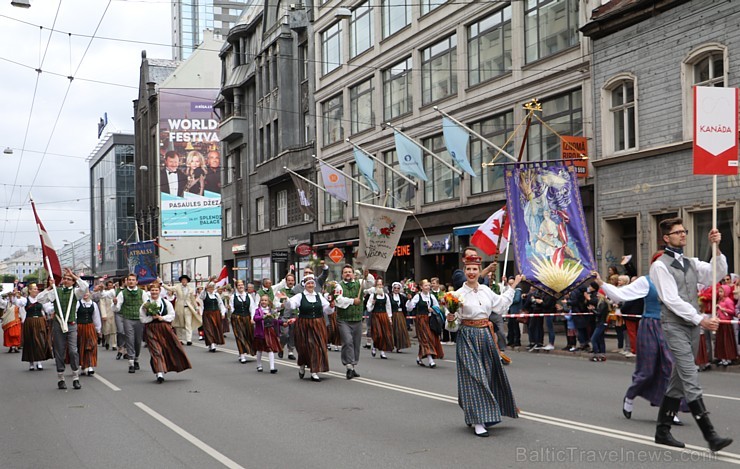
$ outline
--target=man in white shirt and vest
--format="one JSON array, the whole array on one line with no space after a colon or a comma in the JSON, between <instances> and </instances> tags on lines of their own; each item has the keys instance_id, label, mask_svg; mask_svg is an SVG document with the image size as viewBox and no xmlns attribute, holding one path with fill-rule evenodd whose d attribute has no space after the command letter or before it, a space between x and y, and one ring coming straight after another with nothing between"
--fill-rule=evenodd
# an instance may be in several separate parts
<instances>
[{"instance_id":1,"label":"man in white shirt and vest","mask_svg":"<svg viewBox=\"0 0 740 469\"><path fill-rule=\"evenodd\" d=\"M129 373L135 373L135 371L140 369L138 362L143 338L143 325L140 320L139 312L140 308L149 298L148 293L138 288L137 276L131 272L126 279L126 285L113 300L113 310L120 313L123 318L124 333L126 338L126 348L129 359Z\"/></svg>"}]
</instances>

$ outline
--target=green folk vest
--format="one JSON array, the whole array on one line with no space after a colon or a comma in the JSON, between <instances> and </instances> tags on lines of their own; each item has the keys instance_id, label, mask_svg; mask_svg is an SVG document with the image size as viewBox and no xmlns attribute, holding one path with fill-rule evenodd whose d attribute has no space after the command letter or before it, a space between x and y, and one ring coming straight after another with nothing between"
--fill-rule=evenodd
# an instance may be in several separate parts
<instances>
[{"instance_id":1,"label":"green folk vest","mask_svg":"<svg viewBox=\"0 0 740 469\"><path fill-rule=\"evenodd\" d=\"M234 310L232 314L240 316L250 316L250 309L251 301L249 295L245 293L245 301L242 302L238 295L239 294L234 293Z\"/></svg>"},{"instance_id":2,"label":"green folk vest","mask_svg":"<svg viewBox=\"0 0 740 469\"><path fill-rule=\"evenodd\" d=\"M257 293L260 298L264 295L267 295L269 298L271 303L274 302L274 293L272 289L273 288L261 288L261 289L257 291Z\"/></svg>"},{"instance_id":3,"label":"green folk vest","mask_svg":"<svg viewBox=\"0 0 740 469\"><path fill-rule=\"evenodd\" d=\"M337 319L341 321L352 322L358 322L362 320L362 304L358 305L353 304L346 308L336 308L337 314ZM354 281L349 283L341 282L341 286L343 290L343 296L352 299L357 298L360 290L360 284Z\"/></svg>"},{"instance_id":4,"label":"green folk vest","mask_svg":"<svg viewBox=\"0 0 740 469\"><path fill-rule=\"evenodd\" d=\"M698 290L697 286L698 280L698 274L693 265L688 258L684 257L683 262L683 269L679 262L672 256L665 253L656 260L664 264L676 283L678 295L684 301L692 305L697 312L699 311L698 300ZM693 323L688 322L676 315L661 302L661 321L665 323L669 323L692 326L693 328Z\"/></svg>"},{"instance_id":5,"label":"green folk vest","mask_svg":"<svg viewBox=\"0 0 740 469\"><path fill-rule=\"evenodd\" d=\"M309 302L304 294L302 292L301 297L301 302L299 308L299 318L305 318L310 319L319 318L323 317L323 309L321 300L317 293L315 303Z\"/></svg>"},{"instance_id":6,"label":"green folk vest","mask_svg":"<svg viewBox=\"0 0 740 469\"><path fill-rule=\"evenodd\" d=\"M59 303L63 306L60 307L58 303L54 300L54 306L56 314L58 314L63 317L66 312L68 306L70 301L74 294L74 287L68 289L64 287L60 288L57 288L57 294L59 299ZM76 321L76 306L75 301L76 300L72 299L73 304L71 306L69 315L68 322L71 323Z\"/></svg>"},{"instance_id":7,"label":"green folk vest","mask_svg":"<svg viewBox=\"0 0 740 469\"><path fill-rule=\"evenodd\" d=\"M130 290L126 288L121 291L123 295L123 303L120 310L123 317L130 320L139 320L140 318L139 313L140 309L144 302L143 299L143 293L142 289Z\"/></svg>"},{"instance_id":8,"label":"green folk vest","mask_svg":"<svg viewBox=\"0 0 740 469\"><path fill-rule=\"evenodd\" d=\"M26 312L26 318L44 317L43 306L38 302L31 304L29 300L27 303L25 308Z\"/></svg>"},{"instance_id":9,"label":"green folk vest","mask_svg":"<svg viewBox=\"0 0 740 469\"><path fill-rule=\"evenodd\" d=\"M90 306L85 306L80 302L77 311L77 320L78 324L88 324L93 323L94 306L91 303Z\"/></svg>"}]
</instances>

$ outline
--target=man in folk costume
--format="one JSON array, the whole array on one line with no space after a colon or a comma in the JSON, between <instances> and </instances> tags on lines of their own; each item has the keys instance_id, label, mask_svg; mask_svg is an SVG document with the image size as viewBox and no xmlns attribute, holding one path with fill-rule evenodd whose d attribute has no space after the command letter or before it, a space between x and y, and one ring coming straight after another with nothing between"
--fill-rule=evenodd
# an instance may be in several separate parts
<instances>
[{"instance_id":1,"label":"man in folk costume","mask_svg":"<svg viewBox=\"0 0 740 469\"><path fill-rule=\"evenodd\" d=\"M143 337L143 325L140 320L139 312L142 304L149 300L148 293L139 288L136 274L129 274L126 278L126 287L119 292L116 298L113 299L113 310L120 313L123 319L123 324L126 341L126 350L129 357L129 373L135 373L135 371L140 369L139 363L139 359Z\"/></svg>"},{"instance_id":2,"label":"man in folk costume","mask_svg":"<svg viewBox=\"0 0 740 469\"><path fill-rule=\"evenodd\" d=\"M116 295L113 281L107 280L101 293L98 304L100 310L101 318L103 325L102 327L103 341L106 350L112 348L116 350L118 346L117 341L117 330L112 301Z\"/></svg>"},{"instance_id":3,"label":"man in folk costume","mask_svg":"<svg viewBox=\"0 0 740 469\"><path fill-rule=\"evenodd\" d=\"M341 359L346 368L346 379L351 379L360 375L354 370L360 356L362 336L363 302L363 297L364 290L374 288L375 278L365 270L364 274L366 278L361 282L355 281L355 275L353 267L348 264L342 268L342 281L338 283L335 292L335 301L337 318L342 344Z\"/></svg>"},{"instance_id":4,"label":"man in folk costume","mask_svg":"<svg viewBox=\"0 0 740 469\"><path fill-rule=\"evenodd\" d=\"M297 291L295 275L292 272L287 274L283 280L273 287L276 291L275 308L282 311L281 317L285 320L293 318L293 311L285 306L286 301L298 293L303 293L303 284L300 288L300 292ZM282 326L279 334L281 346L285 347L287 344L288 354L288 359L295 360L295 326L292 322L291 324ZM282 351L278 354L281 356Z\"/></svg>"},{"instance_id":5,"label":"man in folk costume","mask_svg":"<svg viewBox=\"0 0 740 469\"><path fill-rule=\"evenodd\" d=\"M650 278L654 284L661 302L661 324L665 339L674 357L674 365L668 387L660 407L655 437L656 443L683 448L684 444L673 437L670 432L674 417L679 408L682 396L687 402L690 410L712 451L718 451L732 443L732 439L719 437L708 417L709 413L705 407L694 358L699 348L700 326L709 331L718 331L720 321L716 318L706 318L699 312L697 284L712 285L712 264L684 256L683 250L687 243L688 230L684 228L682 218L670 218L662 221L659 226L663 240L666 244L664 253L650 267ZM712 229L708 236L709 243L717 246L716 270L719 278L727 273L727 259L719 250L721 235L717 229Z\"/></svg>"},{"instance_id":6,"label":"man in folk costume","mask_svg":"<svg viewBox=\"0 0 740 469\"><path fill-rule=\"evenodd\" d=\"M170 293L174 293L176 297L175 306L175 318L172 322L172 326L175 330L180 341L187 344L188 346L192 345L192 336L193 330L202 326L202 319L196 304L196 299L195 288L188 284L192 281L188 275L183 274L178 279L180 284L173 286L169 286L165 284L158 278L157 280L161 285L163 289Z\"/></svg>"},{"instance_id":7,"label":"man in folk costume","mask_svg":"<svg viewBox=\"0 0 740 469\"><path fill-rule=\"evenodd\" d=\"M73 375L73 389L81 389L80 378L76 314L77 301L82 299L84 295L89 289L88 284L73 273L70 269L66 269L62 278L62 287L56 289L57 295L51 286L37 296L38 302L42 304L53 303L52 324L53 349L57 372L59 389L68 389L64 379L65 365L65 358L68 356ZM61 325L66 325L66 332ZM50 278L50 283L53 283L53 278Z\"/></svg>"},{"instance_id":8,"label":"man in folk costume","mask_svg":"<svg viewBox=\"0 0 740 469\"><path fill-rule=\"evenodd\" d=\"M119 279L114 288L111 300L111 310L113 311L116 328L116 341L117 345L116 349L117 351L116 360L120 360L122 357L128 360L129 359L128 354L125 349L126 347L126 337L124 329L124 321L121 312L113 307L113 299L117 297L122 290L125 289L126 283L126 277Z\"/></svg>"},{"instance_id":9,"label":"man in folk costume","mask_svg":"<svg viewBox=\"0 0 740 469\"><path fill-rule=\"evenodd\" d=\"M459 403L465 414L465 421L468 426L474 426L475 436L488 437L487 428L500 422L502 415L517 419L518 414L513 395L496 344L493 325L489 320L490 313L495 311L501 314L507 311L512 302L516 287L522 279L521 275L514 277L513 288L506 288L501 295L497 295L488 287L479 283L481 258L476 255L469 255L464 259L466 282L457 291L462 297L462 305L455 314L448 314L446 328L451 331L457 331L456 351Z\"/></svg>"},{"instance_id":10,"label":"man in folk costume","mask_svg":"<svg viewBox=\"0 0 740 469\"><path fill-rule=\"evenodd\" d=\"M4 310L2 317L3 341L5 347L8 347L8 353L19 353L19 347L21 347L21 321L18 308L13 304L4 298L0 298L0 309Z\"/></svg>"}]
</instances>

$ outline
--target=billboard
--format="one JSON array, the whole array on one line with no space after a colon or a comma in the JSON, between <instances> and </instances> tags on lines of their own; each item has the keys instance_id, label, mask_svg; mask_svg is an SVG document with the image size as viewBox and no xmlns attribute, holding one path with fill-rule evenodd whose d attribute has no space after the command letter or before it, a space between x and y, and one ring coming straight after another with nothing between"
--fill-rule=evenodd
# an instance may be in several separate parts
<instances>
[{"instance_id":1,"label":"billboard","mask_svg":"<svg viewBox=\"0 0 740 469\"><path fill-rule=\"evenodd\" d=\"M160 88L159 93L159 173L161 234L166 237L195 236L221 236L221 160L218 130L218 120L211 106L218 94L219 89L188 89Z\"/></svg>"}]
</instances>

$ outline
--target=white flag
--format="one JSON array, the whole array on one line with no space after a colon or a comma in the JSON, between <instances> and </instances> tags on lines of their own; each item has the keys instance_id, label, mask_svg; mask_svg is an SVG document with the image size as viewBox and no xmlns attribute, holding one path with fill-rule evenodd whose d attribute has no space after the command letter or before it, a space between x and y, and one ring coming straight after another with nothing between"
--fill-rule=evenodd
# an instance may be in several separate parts
<instances>
[{"instance_id":1,"label":"white flag","mask_svg":"<svg viewBox=\"0 0 740 469\"><path fill-rule=\"evenodd\" d=\"M342 201L347 202L349 199L347 191L346 179L344 175L340 173L330 165L320 162L321 174L325 189L329 194Z\"/></svg>"},{"instance_id":2,"label":"white flag","mask_svg":"<svg viewBox=\"0 0 740 469\"><path fill-rule=\"evenodd\" d=\"M392 259L405 225L408 215L413 212L388 208L368 204L358 203L359 238L358 259L367 270L386 271Z\"/></svg>"}]
</instances>

